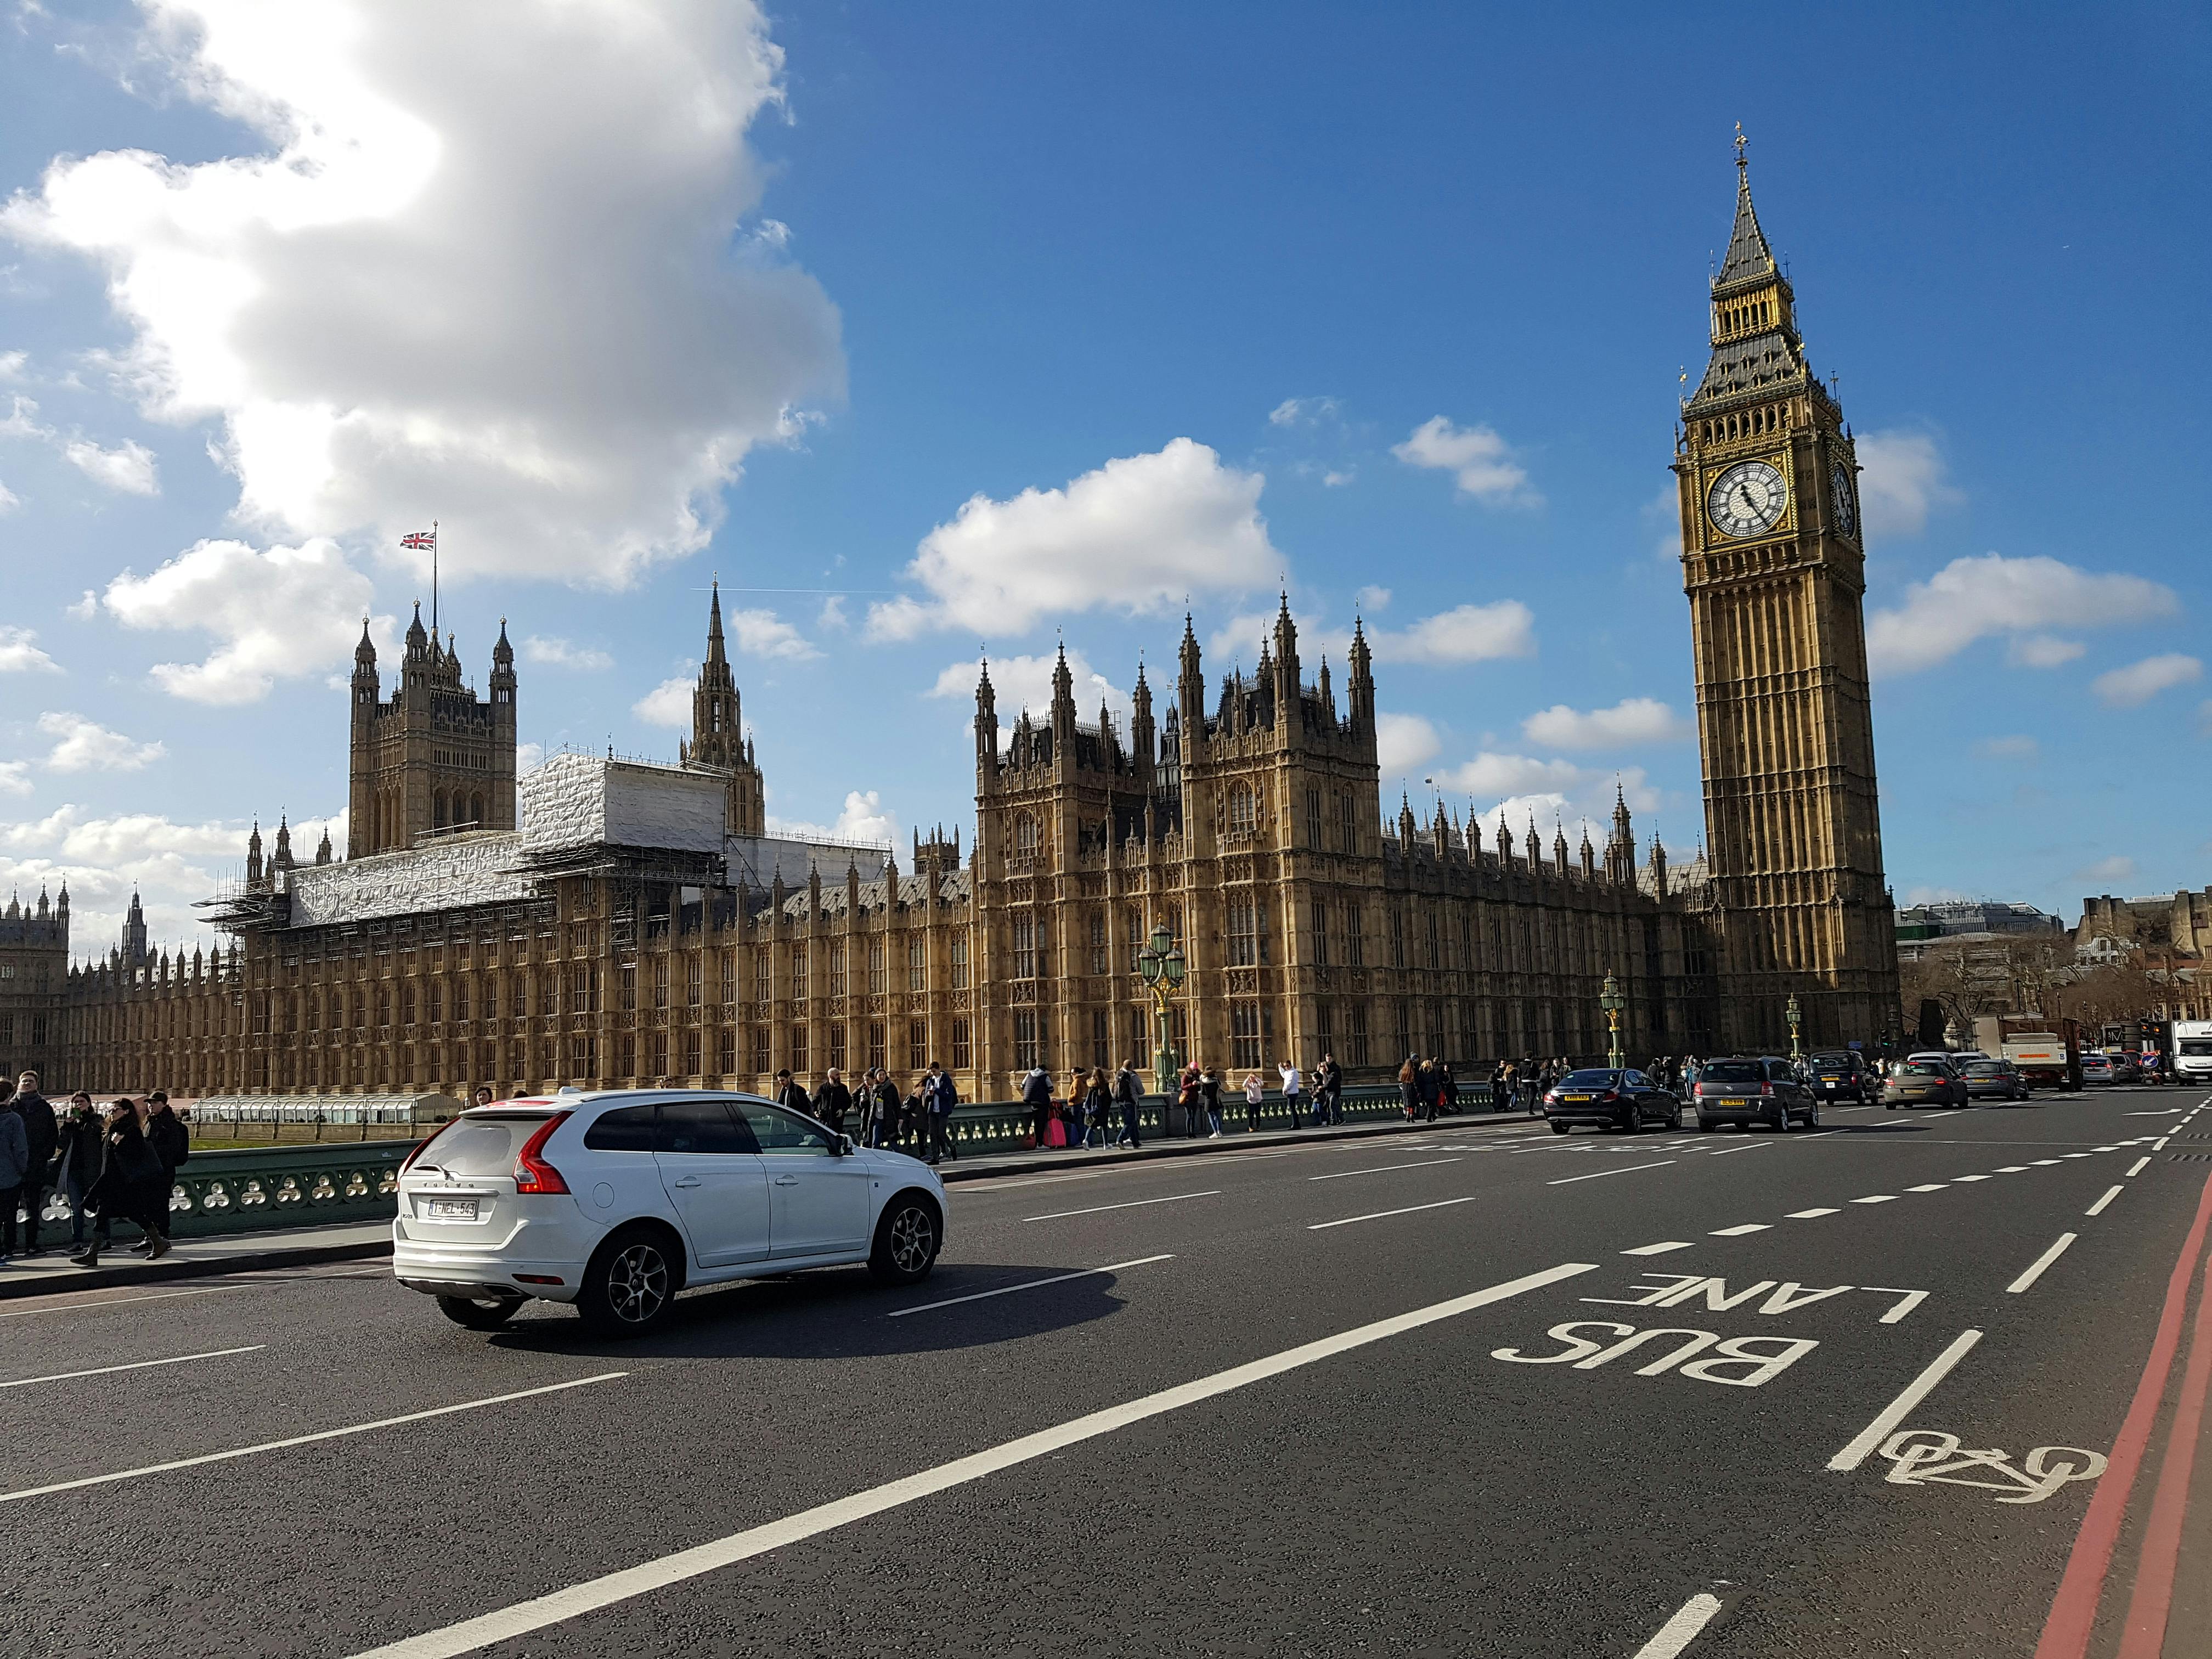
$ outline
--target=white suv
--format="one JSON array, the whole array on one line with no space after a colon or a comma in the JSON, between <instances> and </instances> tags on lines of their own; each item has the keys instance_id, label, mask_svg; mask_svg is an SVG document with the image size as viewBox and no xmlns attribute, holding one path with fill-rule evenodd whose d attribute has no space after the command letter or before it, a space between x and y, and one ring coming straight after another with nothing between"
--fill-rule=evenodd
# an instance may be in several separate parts
<instances>
[{"instance_id":1,"label":"white suv","mask_svg":"<svg viewBox=\"0 0 2212 1659\"><path fill-rule=\"evenodd\" d=\"M813 1119L752 1096L714 1091L563 1091L551 1097L520 1099L464 1112L416 1147L401 1170L393 1236L395 1275L402 1285L434 1296L448 1318L475 1329L498 1327L530 1297L574 1303L586 1323L605 1334L635 1334L653 1326L683 1287L864 1261L884 1283L910 1284L928 1274L945 1240L945 1188L929 1167L895 1151L862 1150Z\"/></svg>"}]
</instances>

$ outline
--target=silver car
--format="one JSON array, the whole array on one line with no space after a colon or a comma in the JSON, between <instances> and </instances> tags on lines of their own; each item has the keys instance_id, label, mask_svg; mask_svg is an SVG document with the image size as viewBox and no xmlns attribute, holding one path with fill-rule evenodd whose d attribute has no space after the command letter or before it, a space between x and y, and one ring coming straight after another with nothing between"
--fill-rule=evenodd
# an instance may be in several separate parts
<instances>
[{"instance_id":1,"label":"silver car","mask_svg":"<svg viewBox=\"0 0 2212 1659\"><path fill-rule=\"evenodd\" d=\"M1999 1060L1977 1060L1968 1061L1963 1068L1968 1099L1999 1098L2019 1101L2029 1098L2030 1088L2026 1078L2008 1061Z\"/></svg>"}]
</instances>

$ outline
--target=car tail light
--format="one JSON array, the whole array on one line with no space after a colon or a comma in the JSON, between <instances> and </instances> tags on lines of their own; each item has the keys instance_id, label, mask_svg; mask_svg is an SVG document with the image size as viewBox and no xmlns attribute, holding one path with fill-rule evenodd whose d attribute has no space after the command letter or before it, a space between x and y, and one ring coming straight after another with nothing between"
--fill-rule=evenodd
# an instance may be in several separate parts
<instances>
[{"instance_id":1,"label":"car tail light","mask_svg":"<svg viewBox=\"0 0 2212 1659\"><path fill-rule=\"evenodd\" d=\"M1706 1092L1706 1085L1702 1081L1693 1085L1692 1089L1693 1097L1702 1097Z\"/></svg>"},{"instance_id":2,"label":"car tail light","mask_svg":"<svg viewBox=\"0 0 2212 1659\"><path fill-rule=\"evenodd\" d=\"M548 1139L570 1114L564 1110L551 1115L530 1137L518 1152L513 1176L517 1194L568 1194L570 1190L561 1173L539 1156Z\"/></svg>"},{"instance_id":3,"label":"car tail light","mask_svg":"<svg viewBox=\"0 0 2212 1659\"><path fill-rule=\"evenodd\" d=\"M1761 1093L1763 1097L1770 1097L1773 1095L1774 1090L1772 1083L1769 1081L1761 1083Z\"/></svg>"},{"instance_id":4,"label":"car tail light","mask_svg":"<svg viewBox=\"0 0 2212 1659\"><path fill-rule=\"evenodd\" d=\"M1595 1103L1609 1103L1616 1102L1620 1097L1617 1091L1609 1091L1595 1097Z\"/></svg>"}]
</instances>

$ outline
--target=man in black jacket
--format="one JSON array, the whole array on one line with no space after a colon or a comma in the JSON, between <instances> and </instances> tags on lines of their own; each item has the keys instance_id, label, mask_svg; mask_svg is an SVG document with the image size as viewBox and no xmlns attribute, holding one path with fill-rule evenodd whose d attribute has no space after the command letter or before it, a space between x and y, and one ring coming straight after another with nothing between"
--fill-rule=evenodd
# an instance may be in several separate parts
<instances>
[{"instance_id":1,"label":"man in black jacket","mask_svg":"<svg viewBox=\"0 0 2212 1659\"><path fill-rule=\"evenodd\" d=\"M1117 1074L1114 1086L1114 1095L1121 1109L1122 1132L1115 1144L1117 1147L1125 1144L1133 1150L1141 1146L1139 1133L1139 1103L1141 1097L1135 1062L1124 1063Z\"/></svg>"},{"instance_id":2,"label":"man in black jacket","mask_svg":"<svg viewBox=\"0 0 2212 1659\"><path fill-rule=\"evenodd\" d=\"M173 1110L165 1091L155 1090L148 1097L148 1111L145 1130L147 1143L162 1166L161 1206L166 1211L177 1169L190 1157L188 1128ZM134 1254L146 1254L151 1249L151 1238L143 1239L130 1247Z\"/></svg>"},{"instance_id":3,"label":"man in black jacket","mask_svg":"<svg viewBox=\"0 0 2212 1659\"><path fill-rule=\"evenodd\" d=\"M845 1118L852 1104L852 1091L842 1081L838 1069L833 1066L827 1070L811 1103L811 1114L827 1125L834 1133L843 1134Z\"/></svg>"},{"instance_id":4,"label":"man in black jacket","mask_svg":"<svg viewBox=\"0 0 2212 1659\"><path fill-rule=\"evenodd\" d=\"M789 1069L781 1069L775 1074L775 1099L778 1103L793 1110L811 1115L812 1103L804 1086L798 1083Z\"/></svg>"},{"instance_id":5,"label":"man in black jacket","mask_svg":"<svg viewBox=\"0 0 2212 1659\"><path fill-rule=\"evenodd\" d=\"M40 1091L41 1079L36 1070L25 1070L19 1078L14 1104L22 1119L29 1154L29 1165L19 1196L27 1218L23 1254L27 1260L44 1254L39 1242L41 1211L44 1207L58 1146L58 1127L54 1110ZM12 1236L14 1230L12 1214L7 1231Z\"/></svg>"}]
</instances>

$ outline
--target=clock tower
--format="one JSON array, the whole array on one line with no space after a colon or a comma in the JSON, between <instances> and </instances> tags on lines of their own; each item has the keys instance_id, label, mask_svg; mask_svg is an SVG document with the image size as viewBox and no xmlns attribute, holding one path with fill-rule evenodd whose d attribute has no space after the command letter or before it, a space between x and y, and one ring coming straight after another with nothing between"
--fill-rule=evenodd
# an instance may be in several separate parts
<instances>
[{"instance_id":1,"label":"clock tower","mask_svg":"<svg viewBox=\"0 0 2212 1659\"><path fill-rule=\"evenodd\" d=\"M1785 1006L1797 998L1807 1049L1884 1038L1898 1015L1893 917L1883 874L1863 612L1864 558L1852 436L1833 394L1813 375L1796 322L1792 287L1775 259L1754 212L1739 127L1735 216L1726 256L1710 288L1711 356L1695 392L1684 402L1673 469L1679 479L1685 589L1689 599L1722 1020L1718 1038L1729 1048L1774 1048L1788 1042Z\"/></svg>"}]
</instances>

